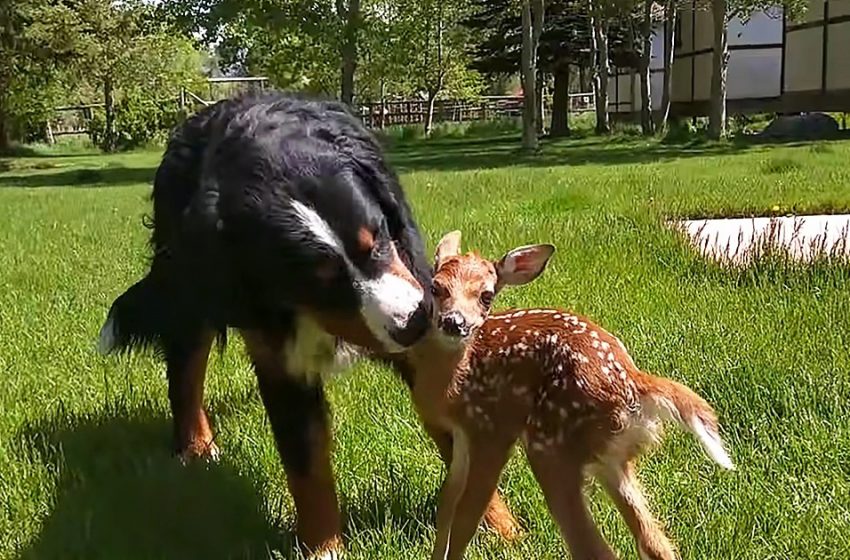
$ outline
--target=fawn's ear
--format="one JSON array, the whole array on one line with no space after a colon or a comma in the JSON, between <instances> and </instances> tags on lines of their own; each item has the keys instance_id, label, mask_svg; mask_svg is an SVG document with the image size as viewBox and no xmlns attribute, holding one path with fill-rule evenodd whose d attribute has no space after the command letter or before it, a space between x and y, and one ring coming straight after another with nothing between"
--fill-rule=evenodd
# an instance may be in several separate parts
<instances>
[{"instance_id":1,"label":"fawn's ear","mask_svg":"<svg viewBox=\"0 0 850 560\"><path fill-rule=\"evenodd\" d=\"M522 285L530 282L538 277L542 273L555 251L555 247L549 243L519 247L510 251L495 264L498 277L497 290L507 285Z\"/></svg>"},{"instance_id":2,"label":"fawn's ear","mask_svg":"<svg viewBox=\"0 0 850 560\"><path fill-rule=\"evenodd\" d=\"M443 237L438 244L435 254L435 271L440 268L441 264L449 257L460 255L461 231L455 230L443 236Z\"/></svg>"}]
</instances>

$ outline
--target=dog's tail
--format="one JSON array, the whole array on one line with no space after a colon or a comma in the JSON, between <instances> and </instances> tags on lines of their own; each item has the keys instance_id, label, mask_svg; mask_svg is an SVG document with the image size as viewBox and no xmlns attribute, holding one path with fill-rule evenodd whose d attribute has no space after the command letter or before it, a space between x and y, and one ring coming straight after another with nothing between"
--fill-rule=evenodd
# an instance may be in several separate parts
<instances>
[{"instance_id":1,"label":"dog's tail","mask_svg":"<svg viewBox=\"0 0 850 560\"><path fill-rule=\"evenodd\" d=\"M131 349L151 347L162 350L164 339L171 327L171 314L175 303L167 287L150 274L128 289L113 302L105 322L101 328L98 343L98 351L103 354L126 351Z\"/></svg>"},{"instance_id":2,"label":"dog's tail","mask_svg":"<svg viewBox=\"0 0 850 560\"><path fill-rule=\"evenodd\" d=\"M651 400L662 417L675 422L695 436L708 456L723 468L734 470L735 466L721 438L716 414L712 407L701 397L684 385L668 379L646 375L645 386L643 394Z\"/></svg>"}]
</instances>

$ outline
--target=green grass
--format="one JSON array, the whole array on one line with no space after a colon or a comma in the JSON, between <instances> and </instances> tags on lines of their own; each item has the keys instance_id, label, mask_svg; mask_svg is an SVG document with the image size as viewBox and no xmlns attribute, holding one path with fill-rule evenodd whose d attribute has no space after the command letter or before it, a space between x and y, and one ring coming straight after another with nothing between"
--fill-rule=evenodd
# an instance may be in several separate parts
<instances>
[{"instance_id":1,"label":"green grass","mask_svg":"<svg viewBox=\"0 0 850 560\"><path fill-rule=\"evenodd\" d=\"M713 467L690 438L672 429L664 447L643 461L641 473L654 508L687 559L841 559L850 556L850 361L847 350L850 282L847 265L821 262L809 268L775 259L744 270L726 271L704 262L662 224L665 218L798 211L847 210L850 206L850 142L777 147L719 144L670 145L627 138L583 138L546 144L539 156L518 155L515 135L485 140L449 139L398 144L391 153L430 244L454 227L464 231L465 246L495 256L516 244L553 241L559 249L548 271L536 283L500 295L498 306L563 305L589 315L622 337L643 368L686 382L716 406L739 470L728 474ZM162 366L148 355L104 359L94 352L95 337L110 302L144 271L148 185L161 153L153 151L110 156L41 150L28 157L2 161L0 191L0 558L289 558L292 548L293 510L250 368L236 339L209 367L207 398L224 457L219 465L182 468L169 456L170 428ZM346 516L349 559L427 557L432 540L436 494L443 467L415 418L405 391L389 371L365 363L329 384L336 432L335 466ZM529 532L513 546L481 532L470 551L469 558L562 558L566 554L528 469L517 455L501 482L509 503ZM607 500L594 490L593 509L607 538L627 558L637 557L625 527Z\"/></svg>"}]
</instances>

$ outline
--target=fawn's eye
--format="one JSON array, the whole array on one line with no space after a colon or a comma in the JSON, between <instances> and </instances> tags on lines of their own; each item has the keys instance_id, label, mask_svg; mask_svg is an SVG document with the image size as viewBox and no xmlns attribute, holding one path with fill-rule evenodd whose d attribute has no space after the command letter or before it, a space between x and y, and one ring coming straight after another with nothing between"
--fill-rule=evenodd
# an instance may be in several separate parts
<instances>
[{"instance_id":1,"label":"fawn's eye","mask_svg":"<svg viewBox=\"0 0 850 560\"><path fill-rule=\"evenodd\" d=\"M437 284L433 283L432 284L430 289L432 296L437 297L441 297L444 295L445 291L443 287Z\"/></svg>"},{"instance_id":2,"label":"fawn's eye","mask_svg":"<svg viewBox=\"0 0 850 560\"><path fill-rule=\"evenodd\" d=\"M494 294L492 291L485 291L480 294L479 299L480 303L485 307L489 308L493 302Z\"/></svg>"}]
</instances>

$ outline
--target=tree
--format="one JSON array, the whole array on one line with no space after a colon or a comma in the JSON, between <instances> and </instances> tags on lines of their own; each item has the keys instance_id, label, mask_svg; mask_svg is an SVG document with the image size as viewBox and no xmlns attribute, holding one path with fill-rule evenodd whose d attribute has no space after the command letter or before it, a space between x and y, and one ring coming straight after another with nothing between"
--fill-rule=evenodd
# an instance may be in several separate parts
<instances>
[{"instance_id":1,"label":"tree","mask_svg":"<svg viewBox=\"0 0 850 560\"><path fill-rule=\"evenodd\" d=\"M729 54L728 50L727 15L727 0L711 0L711 7L713 31L713 44L711 91L711 98L708 133L709 137L713 139L720 139L726 135L727 70Z\"/></svg>"},{"instance_id":2,"label":"tree","mask_svg":"<svg viewBox=\"0 0 850 560\"><path fill-rule=\"evenodd\" d=\"M655 131L654 121L652 115L651 73L650 72L652 37L652 16L653 0L643 0L643 11L640 23L640 36L641 42L639 62L639 69L641 85L641 127L644 135L652 135Z\"/></svg>"},{"instance_id":3,"label":"tree","mask_svg":"<svg viewBox=\"0 0 850 560\"><path fill-rule=\"evenodd\" d=\"M62 90L63 65L74 55L74 42L67 31L74 12L63 4L54 5L44 0L8 0L0 4L0 151L7 150L13 140L21 137L29 131L36 122L43 123L53 106L54 97Z\"/></svg>"},{"instance_id":4,"label":"tree","mask_svg":"<svg viewBox=\"0 0 850 560\"><path fill-rule=\"evenodd\" d=\"M467 53L468 33L461 25L461 21L469 15L469 3L464 0L413 0L407 4L408 24L411 30L409 47L412 51L413 61L412 67L416 73L414 80L418 89L426 93L427 107L425 119L425 134L429 136L433 128L434 111L436 99L449 85L451 81L453 86L469 79L467 66L469 61Z\"/></svg>"},{"instance_id":5,"label":"tree","mask_svg":"<svg viewBox=\"0 0 850 560\"><path fill-rule=\"evenodd\" d=\"M610 72L608 34L608 20L605 13L604 0L590 0L589 13L591 31L591 51L593 59L593 77L596 111L596 133L601 134L610 134L610 125L608 109L608 85L610 77Z\"/></svg>"},{"instance_id":6,"label":"tree","mask_svg":"<svg viewBox=\"0 0 850 560\"><path fill-rule=\"evenodd\" d=\"M726 136L727 76L729 55L728 44L728 24L731 19L738 18L745 21L757 10L765 10L776 6L776 2L768 0L710 0L710 8L712 16L713 36L712 78L711 83L711 99L708 134L711 139L720 139ZM785 0L782 4L787 17L794 18L798 16L806 10L808 4L807 0Z\"/></svg>"},{"instance_id":7,"label":"tree","mask_svg":"<svg viewBox=\"0 0 850 560\"><path fill-rule=\"evenodd\" d=\"M662 133L666 130L668 122L672 100L672 77L674 57L674 52L676 41L675 35L676 31L676 22L678 10L677 0L667 0L665 7L665 31L663 48L664 52L664 57L663 66L664 70L663 77L663 85L661 103L661 108L659 112L657 127Z\"/></svg>"},{"instance_id":8,"label":"tree","mask_svg":"<svg viewBox=\"0 0 850 560\"><path fill-rule=\"evenodd\" d=\"M522 7L522 72L523 104L522 148L526 150L538 150L538 129L537 120L540 116L538 112L538 98L536 90L537 70L537 51L544 18L544 0L523 0Z\"/></svg>"},{"instance_id":9,"label":"tree","mask_svg":"<svg viewBox=\"0 0 850 560\"><path fill-rule=\"evenodd\" d=\"M361 24L361 15L360 0L348 0L347 5L345 0L335 0L337 15L340 19L343 30L343 37L340 47L341 69L341 77L340 100L349 105L353 103L355 75L358 59L358 37Z\"/></svg>"}]
</instances>

